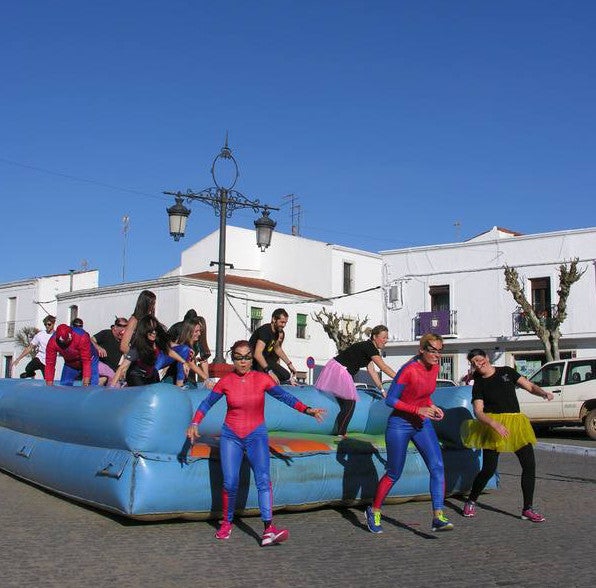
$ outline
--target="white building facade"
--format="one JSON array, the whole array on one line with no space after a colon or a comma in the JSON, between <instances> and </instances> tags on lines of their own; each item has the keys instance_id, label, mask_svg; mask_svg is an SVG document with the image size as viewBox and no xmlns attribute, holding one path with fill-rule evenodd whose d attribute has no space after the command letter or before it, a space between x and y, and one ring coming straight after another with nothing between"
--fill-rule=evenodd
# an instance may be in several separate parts
<instances>
[{"instance_id":1,"label":"white building facade","mask_svg":"<svg viewBox=\"0 0 596 588\"><path fill-rule=\"evenodd\" d=\"M459 380L467 371L466 353L472 347L480 347L489 352L497 365L512 365L527 374L538 368L544 359L541 343L529 327L512 296L505 288L504 266L516 267L527 298L544 317L551 317L558 299L558 267L574 258L579 258L579 267L586 270L581 279L572 286L567 308L568 317L561 327L562 336L560 346L563 355L583 357L596 355L596 228L591 228L530 235L523 235L493 226L493 229L466 242L386 251L382 251L386 317L391 337L387 352L391 363L401 363L416 353L418 338L426 332L437 332L445 338L442 377Z\"/></svg>"},{"instance_id":2,"label":"white building facade","mask_svg":"<svg viewBox=\"0 0 596 588\"><path fill-rule=\"evenodd\" d=\"M63 307L58 314L58 296L64 292L86 290L97 287L99 275L96 270L67 273L27 279L0 284L0 307L3 313L0 317L0 377L8 377L11 361L21 353L22 348L17 345L16 335L25 327L32 327L43 330L43 318L48 315L56 316L59 322L69 322L79 314L75 302L69 307Z\"/></svg>"},{"instance_id":3,"label":"white building facade","mask_svg":"<svg viewBox=\"0 0 596 588\"><path fill-rule=\"evenodd\" d=\"M226 262L234 266L226 270L226 291L224 333L224 351L237 339L248 339L254 328L270 321L272 312L279 307L284 307L290 316L285 331L284 348L298 370L308 379L306 359L312 356L317 364L323 364L337 353L335 345L313 319L312 314L323 309L354 318L368 317L367 327L377 325L383 316L380 255L275 232L272 244L264 253L256 247L254 231L228 225L226 243ZM182 319L188 309L193 308L206 319L209 345L214 356L215 348L217 293L217 272L209 263L218 259L219 235L217 231L181 252L181 265L165 275L152 280L97 288L97 280L89 283L87 289L64 288L54 296L55 306L48 307L60 322L69 323L74 317L71 309L76 309L76 315L84 320L84 328L92 334L109 327L117 316L129 317L132 313L139 293L146 288L157 295L156 316L166 327ZM3 339L4 364L21 352L13 336ZM19 325L41 325L42 312L39 316L27 315L19 318ZM15 284L4 284L5 297L24 298L15 289Z\"/></svg>"}]
</instances>

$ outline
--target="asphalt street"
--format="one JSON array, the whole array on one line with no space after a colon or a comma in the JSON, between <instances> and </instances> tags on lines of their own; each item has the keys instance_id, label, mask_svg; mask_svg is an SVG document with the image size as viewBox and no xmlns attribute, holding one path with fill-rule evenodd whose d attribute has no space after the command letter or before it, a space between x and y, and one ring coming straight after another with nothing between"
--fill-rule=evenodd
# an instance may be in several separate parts
<instances>
[{"instance_id":1,"label":"asphalt street","mask_svg":"<svg viewBox=\"0 0 596 588\"><path fill-rule=\"evenodd\" d=\"M596 505L596 442L583 455L573 451L574 445L559 444L537 452L536 508L548 518L542 525L521 520L520 468L514 455L503 455L500 462L501 488L481 497L479 512L473 520L461 517L462 498L453 496L447 500L447 514L457 526L453 531L439 534L430 531L430 503L425 501L391 505L384 508L384 534L374 536L364 527L362 508L325 508L312 511L277 514L275 524L289 528L291 538L284 544L266 548L259 547L260 519L251 517L239 520L229 541L214 540L215 522L174 522L140 523L106 514L69 501L0 472L2 534L0 538L1 585L14 587L143 586L167 587L316 586L418 586L465 587L520 586L527 587L572 586L585 587L594 585L594 513Z\"/></svg>"}]
</instances>

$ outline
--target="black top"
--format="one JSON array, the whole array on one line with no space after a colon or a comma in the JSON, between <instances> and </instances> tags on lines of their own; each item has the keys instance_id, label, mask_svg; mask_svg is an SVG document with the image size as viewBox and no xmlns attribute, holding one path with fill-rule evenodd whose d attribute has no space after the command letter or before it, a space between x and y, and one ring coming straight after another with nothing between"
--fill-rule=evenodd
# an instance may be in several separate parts
<instances>
[{"instance_id":1,"label":"black top","mask_svg":"<svg viewBox=\"0 0 596 588\"><path fill-rule=\"evenodd\" d=\"M265 346L263 352L263 356L267 364L275 363L278 361L278 357L274 349L279 337L280 333L274 332L270 323L263 325L254 331L249 341L249 344L254 353L255 346L259 340L264 342ZM264 371L262 367L256 360L253 360L253 369L260 371Z\"/></svg>"},{"instance_id":2,"label":"black top","mask_svg":"<svg viewBox=\"0 0 596 588\"><path fill-rule=\"evenodd\" d=\"M122 354L120 350L120 342L115 338L111 329L105 329L94 335L94 337L97 343L106 350L107 356L103 358L100 357L99 360L106 364L115 371L118 367Z\"/></svg>"},{"instance_id":3,"label":"black top","mask_svg":"<svg viewBox=\"0 0 596 588\"><path fill-rule=\"evenodd\" d=\"M475 377L472 392L472 400L482 399L484 403L484 412L495 413L519 413L520 409L515 390L517 381L522 377L517 371L510 367L507 366L503 367L495 367L495 373L486 379L479 376Z\"/></svg>"},{"instance_id":4,"label":"black top","mask_svg":"<svg viewBox=\"0 0 596 588\"><path fill-rule=\"evenodd\" d=\"M372 357L380 355L379 351L370 338L368 340L355 343L339 353L335 358L340 364L345 366L350 374L353 376L358 372L360 368L366 367L372 359Z\"/></svg>"}]
</instances>

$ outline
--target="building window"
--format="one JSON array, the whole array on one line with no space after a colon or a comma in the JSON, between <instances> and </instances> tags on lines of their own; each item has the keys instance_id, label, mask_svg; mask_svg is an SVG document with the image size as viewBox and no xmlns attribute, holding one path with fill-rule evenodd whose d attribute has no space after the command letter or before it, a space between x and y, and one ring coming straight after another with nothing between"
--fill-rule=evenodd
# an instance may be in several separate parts
<instances>
[{"instance_id":1,"label":"building window","mask_svg":"<svg viewBox=\"0 0 596 588\"><path fill-rule=\"evenodd\" d=\"M251 332L253 332L262 325L262 321L263 309L258 307L251 307L250 312L250 317L251 321L250 326Z\"/></svg>"},{"instance_id":2,"label":"building window","mask_svg":"<svg viewBox=\"0 0 596 588\"><path fill-rule=\"evenodd\" d=\"M71 305L69 309L69 314L70 318L69 321L69 325L72 324L72 323L74 319L78 318L78 306L76 305Z\"/></svg>"},{"instance_id":3,"label":"building window","mask_svg":"<svg viewBox=\"0 0 596 588\"><path fill-rule=\"evenodd\" d=\"M430 286L429 291L431 302L431 311L435 312L440 311L450 311L449 290L449 285L440 285L438 286Z\"/></svg>"},{"instance_id":4,"label":"building window","mask_svg":"<svg viewBox=\"0 0 596 588\"><path fill-rule=\"evenodd\" d=\"M449 355L445 356L445 355L440 357L440 368L438 378L441 379L454 380L454 372L455 374L454 365L454 357Z\"/></svg>"},{"instance_id":5,"label":"building window","mask_svg":"<svg viewBox=\"0 0 596 588\"><path fill-rule=\"evenodd\" d=\"M7 300L7 316L6 337L11 338L15 337L15 329L16 313L17 297L9 297Z\"/></svg>"},{"instance_id":6,"label":"building window","mask_svg":"<svg viewBox=\"0 0 596 588\"><path fill-rule=\"evenodd\" d=\"M307 319L307 315L298 313L297 315L297 319L296 338L301 339L305 339L306 337Z\"/></svg>"},{"instance_id":7,"label":"building window","mask_svg":"<svg viewBox=\"0 0 596 588\"><path fill-rule=\"evenodd\" d=\"M353 264L348 262L343 262L343 294L353 294Z\"/></svg>"},{"instance_id":8,"label":"building window","mask_svg":"<svg viewBox=\"0 0 596 588\"><path fill-rule=\"evenodd\" d=\"M11 376L11 368L13 357L12 355L6 355L5 357L4 355L3 372L3 376L1 377L8 378Z\"/></svg>"},{"instance_id":9,"label":"building window","mask_svg":"<svg viewBox=\"0 0 596 588\"><path fill-rule=\"evenodd\" d=\"M549 276L544 278L536 278L530 279L531 289L531 303L538 318L551 318L551 291L550 280Z\"/></svg>"}]
</instances>

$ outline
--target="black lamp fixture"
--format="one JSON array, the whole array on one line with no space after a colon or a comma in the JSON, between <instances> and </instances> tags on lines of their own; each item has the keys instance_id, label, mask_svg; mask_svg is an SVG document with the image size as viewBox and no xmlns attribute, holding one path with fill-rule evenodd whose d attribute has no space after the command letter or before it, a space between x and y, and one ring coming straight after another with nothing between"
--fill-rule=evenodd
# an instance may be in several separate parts
<instances>
[{"instance_id":1,"label":"black lamp fixture","mask_svg":"<svg viewBox=\"0 0 596 588\"><path fill-rule=\"evenodd\" d=\"M224 363L223 346L225 295L225 270L226 224L233 211L240 208L250 208L256 213L262 210L262 217L254 222L256 230L257 245L263 253L270 245L276 222L269 217L270 211L280 209L266 204L261 204L259 200L250 200L240 192L233 189L239 176L239 170L238 165L228 145L227 134L225 143L220 152L214 159L211 169L211 174L215 185L196 193L190 190L185 193L164 191L164 194L175 196L175 203L166 209L168 214L170 235L178 242L185 234L187 221L191 211L184 204L185 199L188 203L198 201L211 205L220 220L219 233L219 246L218 261L210 264L218 266L218 282L216 340L216 351L213 363ZM216 167L221 164L231 164L231 179L225 184L217 180Z\"/></svg>"}]
</instances>

